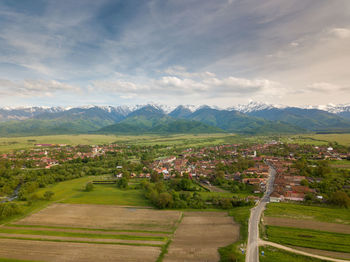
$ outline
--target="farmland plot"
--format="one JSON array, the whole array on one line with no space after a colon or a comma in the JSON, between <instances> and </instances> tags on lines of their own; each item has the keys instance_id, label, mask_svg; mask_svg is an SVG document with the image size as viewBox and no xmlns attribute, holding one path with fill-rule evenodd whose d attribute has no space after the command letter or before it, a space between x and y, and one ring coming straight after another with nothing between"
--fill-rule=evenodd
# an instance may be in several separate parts
<instances>
[{"instance_id":1,"label":"farmland plot","mask_svg":"<svg viewBox=\"0 0 350 262\"><path fill-rule=\"evenodd\" d=\"M71 204L53 204L47 208L19 221L17 224L26 225L58 226L63 227L76 227L83 228L106 229L135 230L167 231L170 232L173 228L181 216L181 212L177 211L163 211L146 208L139 208L115 206L97 205Z\"/></svg>"},{"instance_id":2,"label":"farmland plot","mask_svg":"<svg viewBox=\"0 0 350 262\"><path fill-rule=\"evenodd\" d=\"M181 211L162 211L146 208L127 207L106 205L54 204L38 212L11 224L0 226L0 258L19 259L42 261L113 261L119 262L129 261L156 261L160 254L162 249L170 238L182 215Z\"/></svg>"},{"instance_id":3,"label":"farmland plot","mask_svg":"<svg viewBox=\"0 0 350 262\"><path fill-rule=\"evenodd\" d=\"M186 261L219 261L220 259L218 249L220 247L226 246L238 240L239 236L239 226L234 223L233 219L223 212L185 212L183 219L176 232L173 241L170 245L168 251L164 259L164 262Z\"/></svg>"}]
</instances>

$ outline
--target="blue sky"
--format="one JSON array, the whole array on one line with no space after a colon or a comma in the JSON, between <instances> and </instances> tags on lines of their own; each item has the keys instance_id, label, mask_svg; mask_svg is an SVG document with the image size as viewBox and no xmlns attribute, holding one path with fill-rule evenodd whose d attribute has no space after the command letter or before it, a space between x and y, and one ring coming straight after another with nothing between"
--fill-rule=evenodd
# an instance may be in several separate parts
<instances>
[{"instance_id":1,"label":"blue sky","mask_svg":"<svg viewBox=\"0 0 350 262\"><path fill-rule=\"evenodd\" d=\"M350 87L350 0L291 0L287 1L273 0L266 1L256 0L156 0L92 1L88 0L32 1L0 0L0 106L42 105L51 106L84 105L89 104L104 105L137 104L151 102L174 105L179 104L205 104L221 106L230 106L252 100L293 105L339 103L349 103Z\"/></svg>"}]
</instances>

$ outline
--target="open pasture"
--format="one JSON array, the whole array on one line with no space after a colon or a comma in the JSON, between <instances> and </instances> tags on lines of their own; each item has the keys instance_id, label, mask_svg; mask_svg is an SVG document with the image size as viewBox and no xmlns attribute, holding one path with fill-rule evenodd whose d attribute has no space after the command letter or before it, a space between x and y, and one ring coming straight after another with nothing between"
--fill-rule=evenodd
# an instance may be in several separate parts
<instances>
[{"instance_id":1,"label":"open pasture","mask_svg":"<svg viewBox=\"0 0 350 262\"><path fill-rule=\"evenodd\" d=\"M282 203L269 203L264 213L265 216L286 218L304 220L316 221L332 223L337 223L341 224L350 225L350 213L348 209L332 207L327 207L309 206L300 204Z\"/></svg>"},{"instance_id":2,"label":"open pasture","mask_svg":"<svg viewBox=\"0 0 350 262\"><path fill-rule=\"evenodd\" d=\"M35 144L52 144L83 145L95 145L115 143L126 144L149 146L155 145L178 146L198 146L213 145L223 143L234 143L243 139L238 136L230 134L225 134L221 133L219 134L185 134L163 135L97 135L91 134L69 135L34 136L20 137L4 137L0 138L0 152L7 152L12 150L33 148Z\"/></svg>"},{"instance_id":3,"label":"open pasture","mask_svg":"<svg viewBox=\"0 0 350 262\"><path fill-rule=\"evenodd\" d=\"M350 234L345 234L329 232L307 229L294 228L288 227L270 226L266 226L266 234L268 241L276 242L283 245L287 245L303 247L323 250L334 251L339 252L350 253Z\"/></svg>"},{"instance_id":4,"label":"open pasture","mask_svg":"<svg viewBox=\"0 0 350 262\"><path fill-rule=\"evenodd\" d=\"M164 262L187 261L219 261L220 259L218 249L220 247L226 246L238 240L239 238L239 225L234 222L232 218L228 216L226 212L184 212L184 216L182 221L175 233L174 238L168 249L168 253L165 255Z\"/></svg>"},{"instance_id":5,"label":"open pasture","mask_svg":"<svg viewBox=\"0 0 350 262\"><path fill-rule=\"evenodd\" d=\"M350 234L350 225L348 225L333 223L322 222L309 220L293 219L289 218L269 217L264 217L264 224L274 226L286 227L299 228L303 228L308 229L325 231L329 232Z\"/></svg>"}]
</instances>

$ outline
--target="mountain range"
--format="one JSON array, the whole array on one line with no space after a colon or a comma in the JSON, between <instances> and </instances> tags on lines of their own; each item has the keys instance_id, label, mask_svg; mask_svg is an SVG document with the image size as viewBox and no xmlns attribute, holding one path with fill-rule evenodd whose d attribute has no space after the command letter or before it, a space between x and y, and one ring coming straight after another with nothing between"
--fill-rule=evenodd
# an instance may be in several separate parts
<instances>
[{"instance_id":1,"label":"mountain range","mask_svg":"<svg viewBox=\"0 0 350 262\"><path fill-rule=\"evenodd\" d=\"M350 132L350 105L339 105L291 107L254 102L250 102L246 105L239 105L224 109L220 109L216 107L183 105L176 107L152 104L132 106L91 106L70 108L56 107L34 107L12 108L0 108L0 136L12 136L89 133L122 133L126 134L155 133L211 133L224 132L248 134L274 134L316 132Z\"/></svg>"}]
</instances>

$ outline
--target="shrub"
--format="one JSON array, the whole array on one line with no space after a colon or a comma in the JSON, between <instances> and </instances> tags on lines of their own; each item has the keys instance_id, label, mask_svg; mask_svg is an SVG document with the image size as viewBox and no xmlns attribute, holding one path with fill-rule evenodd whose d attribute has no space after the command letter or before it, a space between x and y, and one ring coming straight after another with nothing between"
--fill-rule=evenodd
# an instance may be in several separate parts
<instances>
[{"instance_id":1,"label":"shrub","mask_svg":"<svg viewBox=\"0 0 350 262\"><path fill-rule=\"evenodd\" d=\"M50 191L46 191L43 196L45 200L49 201L50 200L51 200L54 194L54 192Z\"/></svg>"},{"instance_id":2,"label":"shrub","mask_svg":"<svg viewBox=\"0 0 350 262\"><path fill-rule=\"evenodd\" d=\"M92 191L94 188L94 186L92 182L88 182L85 187L85 191L88 192Z\"/></svg>"}]
</instances>

